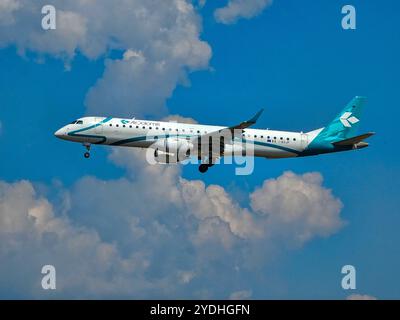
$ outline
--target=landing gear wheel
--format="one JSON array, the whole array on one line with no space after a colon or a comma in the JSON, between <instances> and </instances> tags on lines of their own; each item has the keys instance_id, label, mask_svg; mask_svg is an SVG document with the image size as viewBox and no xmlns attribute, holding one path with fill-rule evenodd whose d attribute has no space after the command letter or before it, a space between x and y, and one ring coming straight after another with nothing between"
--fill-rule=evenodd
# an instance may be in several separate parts
<instances>
[{"instance_id":1,"label":"landing gear wheel","mask_svg":"<svg viewBox=\"0 0 400 320\"><path fill-rule=\"evenodd\" d=\"M207 171L209 167L210 166L206 164L202 164L199 166L199 171L202 173L208 172Z\"/></svg>"},{"instance_id":2,"label":"landing gear wheel","mask_svg":"<svg viewBox=\"0 0 400 320\"><path fill-rule=\"evenodd\" d=\"M84 157L87 159L90 158L90 154L91 144L89 143L83 143L83 145L86 149L88 151L84 153Z\"/></svg>"}]
</instances>

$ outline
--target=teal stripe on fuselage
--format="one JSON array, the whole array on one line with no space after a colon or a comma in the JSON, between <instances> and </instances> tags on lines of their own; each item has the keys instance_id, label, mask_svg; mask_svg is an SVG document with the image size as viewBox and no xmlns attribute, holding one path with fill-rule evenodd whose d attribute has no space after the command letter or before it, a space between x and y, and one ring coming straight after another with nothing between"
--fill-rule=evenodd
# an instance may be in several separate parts
<instances>
[{"instance_id":1,"label":"teal stripe on fuselage","mask_svg":"<svg viewBox=\"0 0 400 320\"><path fill-rule=\"evenodd\" d=\"M189 136L191 135L165 135L163 136L157 135L155 136L140 136L122 140L113 143L109 145L114 146L120 146L134 142L146 141L156 141L155 137L158 137L158 139L169 138L174 138L199 137L195 135ZM299 155L301 152L297 150L282 146L277 145L270 143L268 143L257 141L243 139L239 140L244 143L248 141L257 145L262 145L260 146L268 147L281 150Z\"/></svg>"},{"instance_id":2,"label":"teal stripe on fuselage","mask_svg":"<svg viewBox=\"0 0 400 320\"><path fill-rule=\"evenodd\" d=\"M68 133L69 136L81 137L88 138L92 138L97 139L95 138L99 138L103 139L93 144L101 144L106 142L107 138L106 136L91 135L83 134L78 134L79 132L83 132L97 127L103 124L112 120L112 117L108 117L98 123L95 124L88 127L73 131Z\"/></svg>"},{"instance_id":3,"label":"teal stripe on fuselage","mask_svg":"<svg viewBox=\"0 0 400 320\"><path fill-rule=\"evenodd\" d=\"M122 145L134 142L145 141L155 141L160 139L169 138L182 138L193 137L196 135L155 135L153 136L143 136L133 137L128 139L120 140L110 144L112 146L122 146ZM157 137L157 139L154 138Z\"/></svg>"}]
</instances>

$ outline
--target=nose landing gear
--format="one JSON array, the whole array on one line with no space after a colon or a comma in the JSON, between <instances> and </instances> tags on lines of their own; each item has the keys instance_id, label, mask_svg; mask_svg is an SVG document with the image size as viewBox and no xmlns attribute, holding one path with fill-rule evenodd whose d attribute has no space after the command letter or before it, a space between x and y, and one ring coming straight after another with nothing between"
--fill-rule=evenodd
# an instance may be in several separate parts
<instances>
[{"instance_id":1,"label":"nose landing gear","mask_svg":"<svg viewBox=\"0 0 400 320\"><path fill-rule=\"evenodd\" d=\"M89 143L85 143L82 145L84 145L87 151L87 152L84 153L84 157L87 159L90 158L90 151L91 145Z\"/></svg>"}]
</instances>

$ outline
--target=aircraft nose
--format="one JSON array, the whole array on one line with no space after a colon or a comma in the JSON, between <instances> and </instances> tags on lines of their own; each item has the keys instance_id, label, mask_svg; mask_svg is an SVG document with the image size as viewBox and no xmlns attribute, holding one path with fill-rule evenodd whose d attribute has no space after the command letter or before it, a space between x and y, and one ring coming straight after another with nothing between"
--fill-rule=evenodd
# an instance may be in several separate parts
<instances>
[{"instance_id":1,"label":"aircraft nose","mask_svg":"<svg viewBox=\"0 0 400 320\"><path fill-rule=\"evenodd\" d=\"M64 131L62 127L61 129L57 130L54 134L57 138L61 138L64 134Z\"/></svg>"}]
</instances>

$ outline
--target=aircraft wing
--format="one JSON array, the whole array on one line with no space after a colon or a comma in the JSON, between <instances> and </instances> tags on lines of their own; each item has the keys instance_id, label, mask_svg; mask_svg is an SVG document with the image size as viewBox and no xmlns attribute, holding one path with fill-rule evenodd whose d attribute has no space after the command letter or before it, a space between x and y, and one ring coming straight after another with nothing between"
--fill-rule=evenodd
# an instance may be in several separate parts
<instances>
[{"instance_id":1,"label":"aircraft wing","mask_svg":"<svg viewBox=\"0 0 400 320\"><path fill-rule=\"evenodd\" d=\"M239 124L212 132L193 138L192 142L196 147L199 150L199 155L205 154L214 158L218 158L222 155L224 151L225 143L231 143L235 136L237 137L241 137L243 129L247 128L255 124L262 113L265 109L260 109L250 120L244 121ZM208 144L208 149L203 147ZM200 152L201 148L202 152Z\"/></svg>"}]
</instances>

